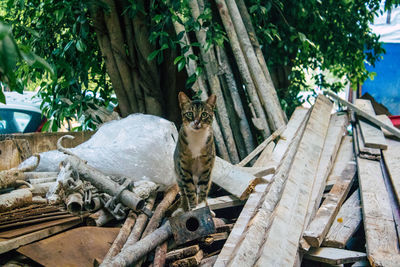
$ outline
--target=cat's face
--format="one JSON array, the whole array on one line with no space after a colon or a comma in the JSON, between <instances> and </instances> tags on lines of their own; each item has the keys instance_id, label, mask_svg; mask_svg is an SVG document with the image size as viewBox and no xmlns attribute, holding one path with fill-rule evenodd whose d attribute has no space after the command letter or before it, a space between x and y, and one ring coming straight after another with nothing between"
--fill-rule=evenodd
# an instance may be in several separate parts
<instances>
[{"instance_id":1,"label":"cat's face","mask_svg":"<svg viewBox=\"0 0 400 267\"><path fill-rule=\"evenodd\" d=\"M184 127L188 127L191 129L196 131L207 128L212 124L216 99L216 96L212 94L209 98L205 101L196 100L192 101L187 97L185 93L180 92L178 96L180 108L181 108L182 119Z\"/></svg>"}]
</instances>

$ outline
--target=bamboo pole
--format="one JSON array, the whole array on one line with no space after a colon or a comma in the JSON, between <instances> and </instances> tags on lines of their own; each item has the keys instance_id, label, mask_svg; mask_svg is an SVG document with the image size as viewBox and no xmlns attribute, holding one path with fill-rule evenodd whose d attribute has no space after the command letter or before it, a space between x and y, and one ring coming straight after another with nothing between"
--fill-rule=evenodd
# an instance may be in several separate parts
<instances>
[{"instance_id":1,"label":"bamboo pole","mask_svg":"<svg viewBox=\"0 0 400 267\"><path fill-rule=\"evenodd\" d=\"M246 117L246 114L241 101L237 84L230 65L228 59L225 49L221 47L216 47L220 60L220 66L224 72L225 81L226 81L224 90L226 95L230 95L232 102L232 109L234 113L234 117L238 120L238 127L239 134L234 132L235 136L240 134L244 142L245 154L244 156L241 155L241 158L248 154L254 149L254 142L248 121ZM238 144L238 141L235 142ZM235 130L235 126L233 130ZM237 140L237 138L234 139Z\"/></svg>"},{"instance_id":2,"label":"bamboo pole","mask_svg":"<svg viewBox=\"0 0 400 267\"><path fill-rule=\"evenodd\" d=\"M228 148L230 158L232 163L235 164L239 162L239 158L235 143L233 138L233 134L230 126L230 122L221 88L218 78L216 74L216 57L211 46L206 52L204 45L206 42L206 32L203 28L196 32L197 39L201 45L200 48L200 52L202 57L205 62L206 76L209 83L211 92L216 95L217 107L217 112L216 114L221 124L221 130L227 145L227 150ZM190 8L193 19L197 20L200 15L199 7L197 1L198 0L190 0L189 3Z\"/></svg>"},{"instance_id":3,"label":"bamboo pole","mask_svg":"<svg viewBox=\"0 0 400 267\"><path fill-rule=\"evenodd\" d=\"M262 128L262 133L264 138L266 138L270 135L270 131L267 120L260 101L257 94L257 91L250 73L249 67L246 62L244 54L240 46L239 39L234 28L232 20L224 0L216 0L220 15L230 42L231 47L242 78L248 94L249 98L254 109L256 115L255 119L259 121Z\"/></svg>"},{"instance_id":4,"label":"bamboo pole","mask_svg":"<svg viewBox=\"0 0 400 267\"><path fill-rule=\"evenodd\" d=\"M235 1L233 0L226 0L227 7L232 18L235 29L237 33L240 37L239 41L250 69L251 74L263 102L265 112L267 113L268 119L272 130L276 130L280 127L286 124L286 117L280 105L279 100L271 79L270 82L266 79L258 61L239 11Z\"/></svg>"}]
</instances>

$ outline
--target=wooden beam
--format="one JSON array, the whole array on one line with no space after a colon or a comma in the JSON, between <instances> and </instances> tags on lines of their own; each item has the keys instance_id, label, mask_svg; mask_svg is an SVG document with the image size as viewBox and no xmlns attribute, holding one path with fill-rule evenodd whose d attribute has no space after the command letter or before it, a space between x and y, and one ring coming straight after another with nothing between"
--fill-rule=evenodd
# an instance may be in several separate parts
<instances>
[{"instance_id":1,"label":"wooden beam","mask_svg":"<svg viewBox=\"0 0 400 267\"><path fill-rule=\"evenodd\" d=\"M387 115L377 115L376 118L383 123L389 126L393 126L393 124L390 119ZM381 127L381 129L385 137L387 137L391 138L395 137L392 133Z\"/></svg>"},{"instance_id":2,"label":"wooden beam","mask_svg":"<svg viewBox=\"0 0 400 267\"><path fill-rule=\"evenodd\" d=\"M387 138L388 145L388 149L382 151L384 159L385 164L387 168L388 174L393 186L394 192L397 197L397 201L400 202L400 141L396 141L388 139Z\"/></svg>"},{"instance_id":3,"label":"wooden beam","mask_svg":"<svg viewBox=\"0 0 400 267\"><path fill-rule=\"evenodd\" d=\"M287 125L285 125L281 127L273 133L259 145L247 156L240 162L236 165L242 167L246 165L248 163L256 156L264 150L270 142L271 142L281 135L284 130L285 130L286 126Z\"/></svg>"},{"instance_id":4,"label":"wooden beam","mask_svg":"<svg viewBox=\"0 0 400 267\"><path fill-rule=\"evenodd\" d=\"M298 244L304 228L307 211L315 176L318 168L318 160L321 156L326 135L328 130L330 114L333 106L329 99L322 95L319 95L314 105L293 163L289 173L288 179L283 191L282 197L274 213L273 221L265 238L265 242L260 251L260 256L256 262L257 266L293 266L295 261L298 248Z\"/></svg>"},{"instance_id":5,"label":"wooden beam","mask_svg":"<svg viewBox=\"0 0 400 267\"><path fill-rule=\"evenodd\" d=\"M354 178L356 171L356 167L355 162L350 162L348 166L343 172L340 178L338 178L336 183L331 190L319 209L315 217L310 224L307 229L304 233L304 237L309 244L314 247L319 247L326 235L342 204L346 197L353 183Z\"/></svg>"},{"instance_id":6,"label":"wooden beam","mask_svg":"<svg viewBox=\"0 0 400 267\"><path fill-rule=\"evenodd\" d=\"M255 162L253 166L254 167L260 167L267 162L269 162L272 155L272 153L275 147L275 143L274 142L270 142L267 146L261 153L257 160Z\"/></svg>"},{"instance_id":7,"label":"wooden beam","mask_svg":"<svg viewBox=\"0 0 400 267\"><path fill-rule=\"evenodd\" d=\"M335 265L351 263L363 260L365 260L367 257L366 253L335 248L324 247L322 248L316 248L312 249L304 255L305 258L311 260L329 264L331 265Z\"/></svg>"},{"instance_id":8,"label":"wooden beam","mask_svg":"<svg viewBox=\"0 0 400 267\"><path fill-rule=\"evenodd\" d=\"M381 150L376 148L370 148L365 146L364 143L363 139L361 135L360 125L357 122L355 125L353 134L356 139L356 148L358 151L358 155L362 158L374 160L380 160L381 156Z\"/></svg>"},{"instance_id":9,"label":"wooden beam","mask_svg":"<svg viewBox=\"0 0 400 267\"><path fill-rule=\"evenodd\" d=\"M383 133L380 127L370 123L361 118L359 121L361 132L363 138L364 144L366 147L382 149L387 149L387 144L384 137ZM371 116L375 117L376 115L371 103L370 100L360 99L356 99L355 104L359 108Z\"/></svg>"},{"instance_id":10,"label":"wooden beam","mask_svg":"<svg viewBox=\"0 0 400 267\"><path fill-rule=\"evenodd\" d=\"M243 236L247 226L261 204L261 201L269 187L265 184L258 184L253 192L249 197L230 234L215 264L216 267L226 266L236 247L244 237ZM282 134L273 152L272 156L274 165L277 166L280 162L297 133L297 139L300 140L301 133L304 129L305 121L307 118L308 110L303 108L296 108L285 130ZM297 144L292 150L294 154L297 148ZM266 162L260 161L263 166ZM299 127L303 124L303 127Z\"/></svg>"},{"instance_id":11,"label":"wooden beam","mask_svg":"<svg viewBox=\"0 0 400 267\"><path fill-rule=\"evenodd\" d=\"M400 130L392 126L388 125L385 124L378 120L375 116L371 116L371 115L358 108L358 107L347 101L342 99L335 94L329 91L324 91L324 94L328 95L333 98L335 99L352 110L357 113L357 115L361 116L366 119L378 126L379 126L387 130L393 134L398 138L400 138Z\"/></svg>"},{"instance_id":12,"label":"wooden beam","mask_svg":"<svg viewBox=\"0 0 400 267\"><path fill-rule=\"evenodd\" d=\"M189 257L194 255L200 250L199 245L191 245L193 246L186 247L168 252L166 255L166 262L171 262L184 258Z\"/></svg>"},{"instance_id":13,"label":"wooden beam","mask_svg":"<svg viewBox=\"0 0 400 267\"><path fill-rule=\"evenodd\" d=\"M215 198L208 198L207 201L208 205L212 211L216 210L233 207L239 206L243 206L245 203L245 201L241 200L234 196L230 195L226 196L223 196Z\"/></svg>"},{"instance_id":14,"label":"wooden beam","mask_svg":"<svg viewBox=\"0 0 400 267\"><path fill-rule=\"evenodd\" d=\"M344 248L347 242L353 235L358 229L362 221L359 190L356 190L344 203L340 209L327 234L322 244L324 246L340 248Z\"/></svg>"},{"instance_id":15,"label":"wooden beam","mask_svg":"<svg viewBox=\"0 0 400 267\"><path fill-rule=\"evenodd\" d=\"M175 261L170 266L174 267L185 266L198 266L203 258L203 252L204 251L200 250L193 256Z\"/></svg>"},{"instance_id":16,"label":"wooden beam","mask_svg":"<svg viewBox=\"0 0 400 267\"><path fill-rule=\"evenodd\" d=\"M379 162L363 159L358 157L357 159L362 208L368 258L372 266L396 266L400 261L400 254L395 226L392 211L383 178Z\"/></svg>"}]
</instances>

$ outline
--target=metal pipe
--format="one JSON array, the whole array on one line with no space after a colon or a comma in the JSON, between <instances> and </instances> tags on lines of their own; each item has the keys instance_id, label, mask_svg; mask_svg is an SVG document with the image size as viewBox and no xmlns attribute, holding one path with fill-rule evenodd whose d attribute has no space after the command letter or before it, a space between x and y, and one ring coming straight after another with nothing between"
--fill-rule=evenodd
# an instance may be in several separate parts
<instances>
[{"instance_id":1,"label":"metal pipe","mask_svg":"<svg viewBox=\"0 0 400 267\"><path fill-rule=\"evenodd\" d=\"M28 180L30 184L34 185L39 184L47 183L51 182L55 182L57 179L57 178L55 175L54 177L42 178L30 179Z\"/></svg>"},{"instance_id":2,"label":"metal pipe","mask_svg":"<svg viewBox=\"0 0 400 267\"><path fill-rule=\"evenodd\" d=\"M67 210L71 213L75 214L81 212L83 207L83 195L77 192L68 195L65 201L67 208Z\"/></svg>"}]
</instances>

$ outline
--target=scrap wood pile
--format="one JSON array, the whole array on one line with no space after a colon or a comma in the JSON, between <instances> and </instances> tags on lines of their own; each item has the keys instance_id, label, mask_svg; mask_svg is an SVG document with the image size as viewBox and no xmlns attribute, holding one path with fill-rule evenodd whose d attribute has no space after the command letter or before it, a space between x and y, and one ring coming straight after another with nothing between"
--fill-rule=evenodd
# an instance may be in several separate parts
<instances>
[{"instance_id":1,"label":"scrap wood pile","mask_svg":"<svg viewBox=\"0 0 400 267\"><path fill-rule=\"evenodd\" d=\"M11 188L27 187L0 194L4 200L21 190L29 192L27 197L18 198L13 207L3 207L8 202L3 200L0 220L0 249L2 264L14 262L52 266L56 264L82 266L125 266L133 264L147 266L315 266L321 264L336 265L353 263L376 266L395 266L400 262L399 245L399 189L398 168L400 143L398 139L399 131L382 118L377 119L367 100L357 100L355 105L340 100L349 110L331 114L333 104L327 97L320 95L311 109L297 108L285 129L274 134L236 166L218 158L213 174L214 188L208 201L209 207L217 215L213 218L208 208L191 211L177 217L170 216L179 203L178 186L172 186L163 192L156 192L156 187L151 181L130 183L123 179L107 176L92 167L59 144L59 149L69 154L63 161L59 172L33 172L34 165L27 169L3 171L2 178L11 173L16 177ZM46 196L33 190L35 184L55 183L56 176L68 177L60 187L61 202L50 205L44 197L35 201L37 195ZM252 167L245 167L254 157L258 157ZM2 185L3 191L10 188Z\"/></svg>"}]
</instances>

